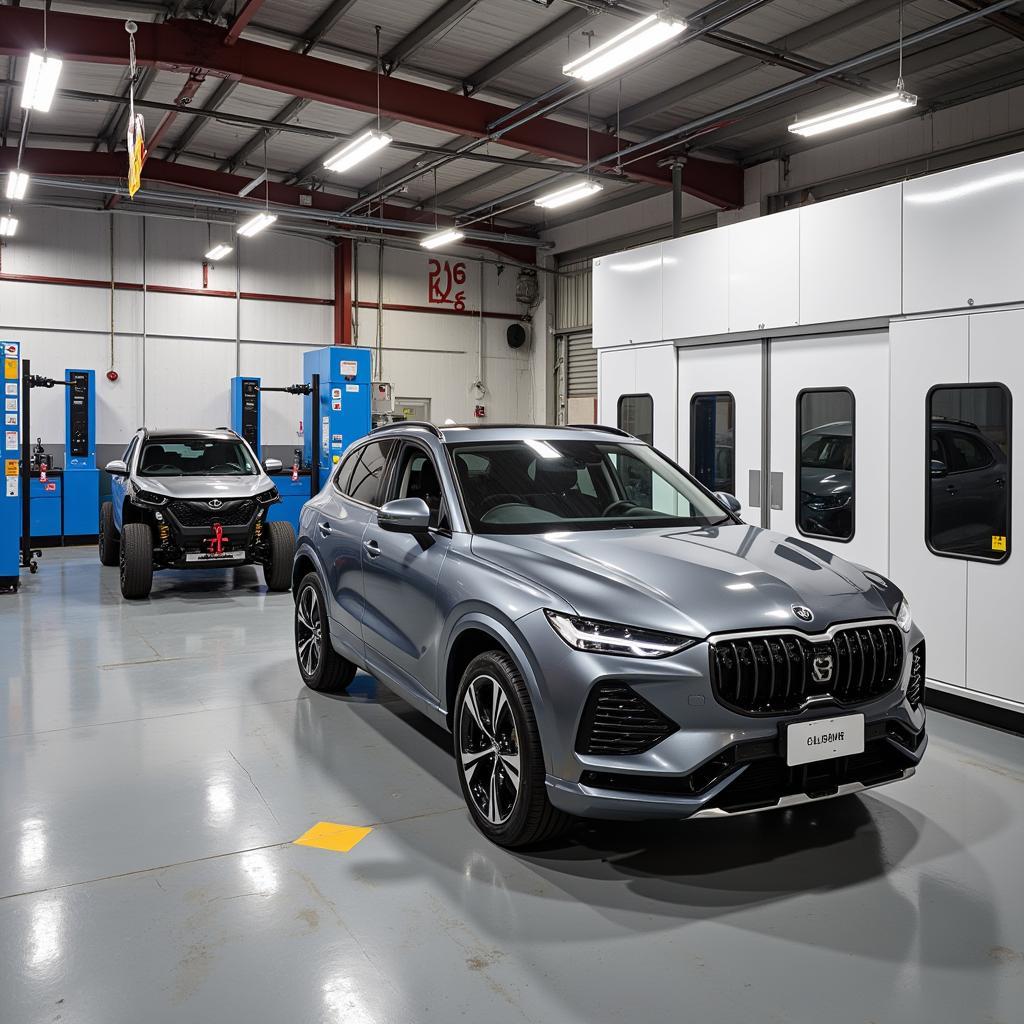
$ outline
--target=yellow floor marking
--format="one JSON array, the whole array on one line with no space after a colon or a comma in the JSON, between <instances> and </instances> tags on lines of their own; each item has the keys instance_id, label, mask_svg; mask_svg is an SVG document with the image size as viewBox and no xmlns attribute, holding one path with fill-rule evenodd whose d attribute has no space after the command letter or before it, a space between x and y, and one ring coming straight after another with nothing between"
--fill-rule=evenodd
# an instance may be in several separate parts
<instances>
[{"instance_id":1,"label":"yellow floor marking","mask_svg":"<svg viewBox=\"0 0 1024 1024\"><path fill-rule=\"evenodd\" d=\"M308 846L338 852L348 852L371 832L372 828L347 825L329 822L319 822L293 842L294 844Z\"/></svg>"}]
</instances>

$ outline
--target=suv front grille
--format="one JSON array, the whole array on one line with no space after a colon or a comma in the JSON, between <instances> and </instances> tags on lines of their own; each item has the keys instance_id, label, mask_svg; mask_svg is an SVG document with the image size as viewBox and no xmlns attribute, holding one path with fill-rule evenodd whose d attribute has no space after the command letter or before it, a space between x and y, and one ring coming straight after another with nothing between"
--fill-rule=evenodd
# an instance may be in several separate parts
<instances>
[{"instance_id":1,"label":"suv front grille","mask_svg":"<svg viewBox=\"0 0 1024 1024\"><path fill-rule=\"evenodd\" d=\"M712 681L717 699L731 709L753 715L770 715L798 710L811 698L828 697L843 705L856 704L882 696L898 684L903 661L903 648L900 630L894 625L853 626L838 631L831 640L815 642L796 634L757 636L716 641L710 647Z\"/></svg>"},{"instance_id":2,"label":"suv front grille","mask_svg":"<svg viewBox=\"0 0 1024 1024\"><path fill-rule=\"evenodd\" d=\"M645 752L676 731L679 727L630 687L622 683L601 683L592 690L584 710L577 738L576 749L578 753L596 755L627 755Z\"/></svg>"},{"instance_id":3,"label":"suv front grille","mask_svg":"<svg viewBox=\"0 0 1024 1024\"><path fill-rule=\"evenodd\" d=\"M912 707L916 709L924 701L926 672L925 667L925 641L921 640L911 651L911 668L907 691L907 698Z\"/></svg>"},{"instance_id":4,"label":"suv front grille","mask_svg":"<svg viewBox=\"0 0 1024 1024\"><path fill-rule=\"evenodd\" d=\"M207 500L176 500L169 503L169 510L176 520L184 527L190 528L201 527L209 527L218 522L224 527L243 526L248 524L255 510L256 504L251 498L231 501L227 501L218 509L210 509Z\"/></svg>"}]
</instances>

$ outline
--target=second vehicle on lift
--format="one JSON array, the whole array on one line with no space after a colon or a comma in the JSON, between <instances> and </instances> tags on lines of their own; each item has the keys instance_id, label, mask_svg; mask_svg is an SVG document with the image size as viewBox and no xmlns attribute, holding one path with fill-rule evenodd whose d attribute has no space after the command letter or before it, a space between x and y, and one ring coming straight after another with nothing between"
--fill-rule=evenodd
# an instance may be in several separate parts
<instances>
[{"instance_id":1,"label":"second vehicle on lift","mask_svg":"<svg viewBox=\"0 0 1024 1024\"><path fill-rule=\"evenodd\" d=\"M151 431L139 429L122 458L108 463L105 470L112 475L112 499L101 507L98 554L103 565L119 565L121 591L124 598L143 598L151 593L153 569L191 569L261 564L269 590L288 591L296 537L290 522L267 522L267 509L281 499L267 473L281 470L280 461L268 459L262 467L248 443L228 429Z\"/></svg>"}]
</instances>

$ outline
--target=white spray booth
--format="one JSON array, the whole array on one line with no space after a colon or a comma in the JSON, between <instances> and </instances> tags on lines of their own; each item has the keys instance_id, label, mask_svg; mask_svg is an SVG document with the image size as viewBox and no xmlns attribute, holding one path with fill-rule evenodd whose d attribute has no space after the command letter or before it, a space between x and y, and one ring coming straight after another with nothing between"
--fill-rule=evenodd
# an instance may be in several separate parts
<instances>
[{"instance_id":1,"label":"white spray booth","mask_svg":"<svg viewBox=\"0 0 1024 1024\"><path fill-rule=\"evenodd\" d=\"M638 433L715 489L733 491L743 504L743 518L883 572L904 588L928 641L927 672L932 690L971 698L992 709L1024 712L1024 676L1015 661L1015 634L1024 621L1024 553L1020 553L1023 498L1013 501L1013 486L1024 486L1024 466L1013 439L1014 405L1024 405L1024 154L1016 154L596 259L593 268L593 335L599 366L599 420Z\"/></svg>"}]
</instances>

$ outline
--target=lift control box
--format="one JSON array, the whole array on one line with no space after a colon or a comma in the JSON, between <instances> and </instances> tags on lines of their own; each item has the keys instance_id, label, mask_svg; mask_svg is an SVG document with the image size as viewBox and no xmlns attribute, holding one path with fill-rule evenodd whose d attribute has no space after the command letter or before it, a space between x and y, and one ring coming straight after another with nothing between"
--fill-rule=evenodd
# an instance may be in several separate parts
<instances>
[{"instance_id":1,"label":"lift control box","mask_svg":"<svg viewBox=\"0 0 1024 1024\"><path fill-rule=\"evenodd\" d=\"M19 471L21 424L21 400L20 347L18 342L4 341L2 373L4 396L4 426L2 454L3 460L3 489L0 493L0 586L11 588L18 586L20 555L19 545L21 516L21 503Z\"/></svg>"},{"instance_id":2,"label":"lift control box","mask_svg":"<svg viewBox=\"0 0 1024 1024\"><path fill-rule=\"evenodd\" d=\"M231 378L231 428L250 444L258 457L262 457L260 429L260 388L261 378L236 376Z\"/></svg>"},{"instance_id":3,"label":"lift control box","mask_svg":"<svg viewBox=\"0 0 1024 1024\"><path fill-rule=\"evenodd\" d=\"M305 457L309 463L318 458L321 482L325 481L344 451L355 441L367 435L371 428L371 394L372 354L370 350L347 346L332 346L305 352L304 357L304 379L309 382L314 374L319 374L320 404L317 410L312 409L312 396L306 396L304 407L304 435Z\"/></svg>"},{"instance_id":4,"label":"lift control box","mask_svg":"<svg viewBox=\"0 0 1024 1024\"><path fill-rule=\"evenodd\" d=\"M99 526L99 492L100 474L96 464L96 421L95 370L66 369L64 379L70 384L65 389L65 464L62 476L63 519L61 532L66 543L71 539L92 539L97 535Z\"/></svg>"}]
</instances>

